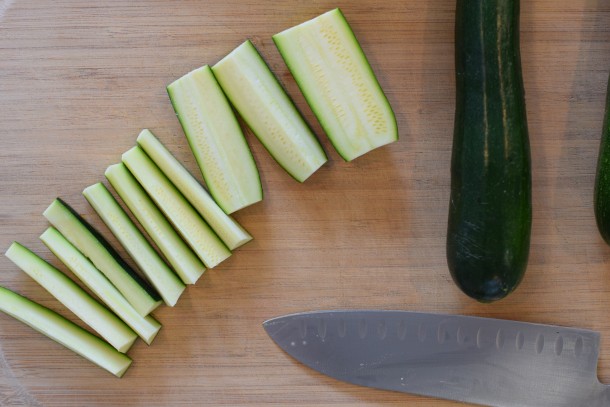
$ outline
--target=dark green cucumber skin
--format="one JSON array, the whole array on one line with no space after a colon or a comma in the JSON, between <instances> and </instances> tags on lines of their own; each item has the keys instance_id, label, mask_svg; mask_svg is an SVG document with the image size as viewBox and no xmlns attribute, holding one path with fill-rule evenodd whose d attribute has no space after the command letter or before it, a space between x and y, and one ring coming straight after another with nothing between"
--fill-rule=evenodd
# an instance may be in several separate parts
<instances>
[{"instance_id":1,"label":"dark green cucumber skin","mask_svg":"<svg viewBox=\"0 0 610 407\"><path fill-rule=\"evenodd\" d=\"M514 290L523 278L528 262L532 218L530 150L520 56L519 29L519 0L457 0L455 34L456 108L451 167L451 189L447 241L447 259L452 278L464 293L480 302L490 302L503 298Z\"/></svg>"},{"instance_id":2,"label":"dark green cucumber skin","mask_svg":"<svg viewBox=\"0 0 610 407\"><path fill-rule=\"evenodd\" d=\"M606 97L605 114L603 122L603 128L599 151L594 191L594 212L598 230L605 242L610 244L610 80L609 78Z\"/></svg>"}]
</instances>

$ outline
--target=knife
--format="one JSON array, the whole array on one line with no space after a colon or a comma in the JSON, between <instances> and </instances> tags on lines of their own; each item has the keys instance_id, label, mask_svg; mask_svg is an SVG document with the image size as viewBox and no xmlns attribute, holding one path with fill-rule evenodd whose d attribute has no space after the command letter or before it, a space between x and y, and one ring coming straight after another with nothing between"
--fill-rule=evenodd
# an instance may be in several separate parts
<instances>
[{"instance_id":1,"label":"knife","mask_svg":"<svg viewBox=\"0 0 610 407\"><path fill-rule=\"evenodd\" d=\"M307 366L336 379L364 386L490 406L551 407L587 407L610 406L610 386L600 383L597 376L599 333L588 330L469 316L434 314L402 311L338 310L302 313L283 316L268 320L263 325L270 337L287 353Z\"/></svg>"}]
</instances>

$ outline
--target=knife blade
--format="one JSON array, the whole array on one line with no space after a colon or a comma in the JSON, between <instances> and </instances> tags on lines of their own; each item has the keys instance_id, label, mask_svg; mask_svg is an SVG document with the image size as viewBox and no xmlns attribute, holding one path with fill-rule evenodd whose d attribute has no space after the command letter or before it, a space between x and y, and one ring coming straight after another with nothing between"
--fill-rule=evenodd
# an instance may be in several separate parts
<instances>
[{"instance_id":1,"label":"knife blade","mask_svg":"<svg viewBox=\"0 0 610 407\"><path fill-rule=\"evenodd\" d=\"M277 317L264 322L264 329L280 348L305 365L333 378L358 385L421 395L482 405L504 407L587 407L610 406L610 386L600 383L597 376L597 366L599 350L599 333L589 330L469 316L434 314L403 311L337 310L308 312Z\"/></svg>"}]
</instances>

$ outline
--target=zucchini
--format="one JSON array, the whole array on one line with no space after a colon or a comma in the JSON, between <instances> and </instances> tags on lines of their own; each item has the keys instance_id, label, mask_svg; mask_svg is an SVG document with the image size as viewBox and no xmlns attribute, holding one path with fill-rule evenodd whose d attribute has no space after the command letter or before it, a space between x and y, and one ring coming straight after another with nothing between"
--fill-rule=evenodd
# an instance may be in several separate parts
<instances>
[{"instance_id":1,"label":"zucchini","mask_svg":"<svg viewBox=\"0 0 610 407\"><path fill-rule=\"evenodd\" d=\"M83 194L94 209L134 260L140 269L156 289L168 306L174 306L185 289L185 285L156 252L105 186L101 183L97 183L84 189Z\"/></svg>"},{"instance_id":2,"label":"zucchini","mask_svg":"<svg viewBox=\"0 0 610 407\"><path fill-rule=\"evenodd\" d=\"M185 284L194 284L205 271L205 266L176 232L166 218L149 197L123 163L109 166L105 173L106 177L122 199L180 277Z\"/></svg>"},{"instance_id":3,"label":"zucchini","mask_svg":"<svg viewBox=\"0 0 610 407\"><path fill-rule=\"evenodd\" d=\"M8 258L84 322L103 337L109 343L120 352L126 352L136 340L137 334L115 315L99 303L72 280L64 274L39 257L34 253L19 243L13 242L5 254Z\"/></svg>"},{"instance_id":4,"label":"zucchini","mask_svg":"<svg viewBox=\"0 0 610 407\"><path fill-rule=\"evenodd\" d=\"M103 274L81 253L54 227L50 227L40 236L41 240L62 263L120 318L132 329L150 346L161 327L160 323L150 315L144 317L140 315Z\"/></svg>"},{"instance_id":5,"label":"zucchini","mask_svg":"<svg viewBox=\"0 0 610 407\"><path fill-rule=\"evenodd\" d=\"M123 154L122 159L124 163L166 216L208 269L213 268L232 254L228 249L188 202L140 147L136 146Z\"/></svg>"},{"instance_id":6,"label":"zucchini","mask_svg":"<svg viewBox=\"0 0 610 407\"><path fill-rule=\"evenodd\" d=\"M451 188L447 240L447 259L452 278L465 294L482 302L498 300L512 292L523 278L528 262L532 216L530 150L520 56L519 33L519 0L457 0L455 32L456 100L455 123L451 167Z\"/></svg>"},{"instance_id":7,"label":"zucchini","mask_svg":"<svg viewBox=\"0 0 610 407\"><path fill-rule=\"evenodd\" d=\"M203 187L148 129L141 131L137 139L138 144L199 213L230 250L234 250L252 239L251 235L240 226L232 217L228 215L220 208Z\"/></svg>"},{"instance_id":8,"label":"zucchini","mask_svg":"<svg viewBox=\"0 0 610 407\"><path fill-rule=\"evenodd\" d=\"M47 220L58 229L60 233L94 264L96 268L102 272L131 304L141 316L146 316L161 304L159 294L123 260L116 251L106 240L103 236L66 203L58 198L42 213Z\"/></svg>"},{"instance_id":9,"label":"zucchini","mask_svg":"<svg viewBox=\"0 0 610 407\"><path fill-rule=\"evenodd\" d=\"M0 310L27 325L113 374L118 377L122 377L132 362L128 356L116 350L106 342L65 318L59 314L12 291L0 286Z\"/></svg>"},{"instance_id":10,"label":"zucchini","mask_svg":"<svg viewBox=\"0 0 610 407\"><path fill-rule=\"evenodd\" d=\"M313 19L274 35L273 40L312 110L335 148L344 160L350 161L376 148L398 140L398 133L396 119L391 107L363 51L342 12L338 9L334 9Z\"/></svg>"},{"instance_id":11,"label":"zucchini","mask_svg":"<svg viewBox=\"0 0 610 407\"><path fill-rule=\"evenodd\" d=\"M602 134L600 142L594 190L594 213L598 230L601 236L607 244L610 244L610 79L607 88Z\"/></svg>"},{"instance_id":12,"label":"zucchini","mask_svg":"<svg viewBox=\"0 0 610 407\"><path fill-rule=\"evenodd\" d=\"M303 182L328 160L320 144L292 102L252 43L248 40L238 47L211 68L213 72L229 100L253 132L276 161L297 181Z\"/></svg>"},{"instance_id":13,"label":"zucchini","mask_svg":"<svg viewBox=\"0 0 610 407\"><path fill-rule=\"evenodd\" d=\"M189 73L170 84L167 89L171 102L183 129L210 193L221 208L228 214L262 200L262 188L258 171L254 159L233 111L215 78L210 67L206 65Z\"/></svg>"}]
</instances>

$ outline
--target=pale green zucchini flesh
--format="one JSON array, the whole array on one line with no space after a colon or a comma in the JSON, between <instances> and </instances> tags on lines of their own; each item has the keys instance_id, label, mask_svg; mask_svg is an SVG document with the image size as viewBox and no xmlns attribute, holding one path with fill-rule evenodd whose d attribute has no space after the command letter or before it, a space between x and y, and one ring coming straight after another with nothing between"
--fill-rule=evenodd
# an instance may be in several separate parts
<instances>
[{"instance_id":1,"label":"pale green zucchini flesh","mask_svg":"<svg viewBox=\"0 0 610 407\"><path fill-rule=\"evenodd\" d=\"M143 339L146 343L150 345L160 329L162 325L150 315L144 317L140 315L105 276L57 230L53 227L49 227L40 237L41 240L62 263L86 286L120 318Z\"/></svg>"},{"instance_id":2,"label":"pale green zucchini flesh","mask_svg":"<svg viewBox=\"0 0 610 407\"><path fill-rule=\"evenodd\" d=\"M66 203L58 198L43 213L46 219L59 230L61 234L92 262L98 270L102 272L141 315L147 315L159 306L162 302L157 292L125 262L103 236Z\"/></svg>"},{"instance_id":3,"label":"pale green zucchini flesh","mask_svg":"<svg viewBox=\"0 0 610 407\"><path fill-rule=\"evenodd\" d=\"M94 330L120 352L126 352L138 337L133 330L129 327L113 313L99 303L66 275L52 266L37 255L19 243L13 242L5 254L8 258L84 322Z\"/></svg>"},{"instance_id":4,"label":"pale green zucchini flesh","mask_svg":"<svg viewBox=\"0 0 610 407\"><path fill-rule=\"evenodd\" d=\"M143 227L185 284L195 284L205 270L205 266L173 228L167 219L154 203L123 163L118 163L107 168L105 175L115 190Z\"/></svg>"},{"instance_id":5,"label":"pale green zucchini flesh","mask_svg":"<svg viewBox=\"0 0 610 407\"><path fill-rule=\"evenodd\" d=\"M34 329L118 377L122 377L132 362L128 356L118 351L106 342L65 318L59 314L8 289L0 286L0 310Z\"/></svg>"},{"instance_id":6,"label":"pale green zucchini flesh","mask_svg":"<svg viewBox=\"0 0 610 407\"><path fill-rule=\"evenodd\" d=\"M221 209L203 187L173 155L169 151L149 129L143 129L136 140L138 144L199 213L230 250L233 250L253 239L251 235L229 215Z\"/></svg>"},{"instance_id":7,"label":"pale green zucchini flesh","mask_svg":"<svg viewBox=\"0 0 610 407\"><path fill-rule=\"evenodd\" d=\"M230 251L195 210L140 147L136 146L122 155L123 162L184 239L203 262L206 267L211 268L217 265L231 255Z\"/></svg>"},{"instance_id":8,"label":"pale green zucchini flesh","mask_svg":"<svg viewBox=\"0 0 610 407\"><path fill-rule=\"evenodd\" d=\"M179 278L167 265L150 244L105 186L101 183L97 183L84 189L83 194L94 209L137 264L140 269L156 289L168 306L174 306L185 289L185 285Z\"/></svg>"},{"instance_id":9,"label":"pale green zucchini flesh","mask_svg":"<svg viewBox=\"0 0 610 407\"><path fill-rule=\"evenodd\" d=\"M262 190L258 170L242 131L230 105L215 78L209 66L206 65L187 74L170 84L167 88L170 99L210 192L220 207L228 214L262 200Z\"/></svg>"},{"instance_id":10,"label":"pale green zucchini flesh","mask_svg":"<svg viewBox=\"0 0 610 407\"><path fill-rule=\"evenodd\" d=\"M345 17L339 9L334 9L313 19L274 35L273 40L311 108L337 151L346 161L350 161L376 148L392 142L398 139L396 119L391 107L363 51Z\"/></svg>"},{"instance_id":11,"label":"pale green zucchini flesh","mask_svg":"<svg viewBox=\"0 0 610 407\"><path fill-rule=\"evenodd\" d=\"M262 57L250 41L246 41L212 67L212 71L232 104L257 137L276 161L297 181L303 182L327 161L326 155L317 139Z\"/></svg>"}]
</instances>

